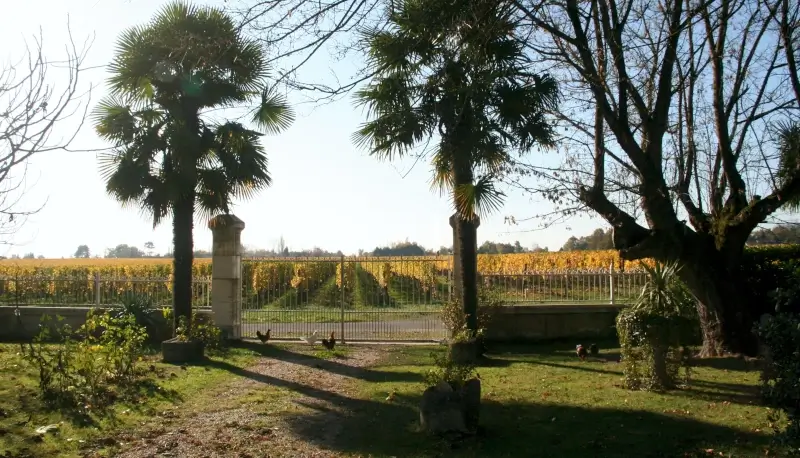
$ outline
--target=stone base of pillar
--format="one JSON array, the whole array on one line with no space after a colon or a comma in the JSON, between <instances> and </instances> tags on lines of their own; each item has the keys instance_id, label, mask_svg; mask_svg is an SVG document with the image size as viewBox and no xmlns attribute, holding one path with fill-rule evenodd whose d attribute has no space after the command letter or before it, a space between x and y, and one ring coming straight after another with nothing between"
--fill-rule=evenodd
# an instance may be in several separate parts
<instances>
[{"instance_id":1,"label":"stone base of pillar","mask_svg":"<svg viewBox=\"0 0 800 458\"><path fill-rule=\"evenodd\" d=\"M238 341L242 339L241 331L241 327L236 325L221 325L217 327L221 330L223 340L232 341Z\"/></svg>"}]
</instances>

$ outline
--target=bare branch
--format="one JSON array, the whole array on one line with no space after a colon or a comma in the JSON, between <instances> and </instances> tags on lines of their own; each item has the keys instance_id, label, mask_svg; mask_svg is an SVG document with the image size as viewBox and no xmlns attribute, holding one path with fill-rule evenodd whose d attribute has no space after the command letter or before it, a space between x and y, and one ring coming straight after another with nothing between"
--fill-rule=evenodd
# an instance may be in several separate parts
<instances>
[{"instance_id":1,"label":"bare branch","mask_svg":"<svg viewBox=\"0 0 800 458\"><path fill-rule=\"evenodd\" d=\"M312 71L307 68L322 61L316 57L328 57L334 63L350 60L358 62L364 51L358 30L369 28L382 28L385 24L385 15L380 14L391 3L386 0L321 0L313 2L302 0L264 0L253 2L249 0L239 0L228 4L227 9L240 20L242 30L262 44L271 55L269 63L277 69L276 83L299 92L315 103L329 102L337 99L373 76L360 63L345 70L352 73L348 81L341 81L336 74L341 72L331 68L332 77L327 81L319 71Z\"/></svg>"},{"instance_id":2,"label":"bare branch","mask_svg":"<svg viewBox=\"0 0 800 458\"><path fill-rule=\"evenodd\" d=\"M24 59L15 63L9 63L0 68L0 243L8 243L9 237L18 231L26 217L39 211L42 207L27 209L20 208L21 198L25 190L28 161L36 154L66 150L78 134L86 117L89 104L89 93L81 93L79 76L90 44L88 39L80 49L76 44L70 30L68 42L65 46L66 59L58 61L48 61L43 54L42 30L34 38L33 46L26 44L26 54ZM55 128L76 117L78 117L63 138L52 139ZM58 73L58 78L51 78L49 71ZM55 85L53 79L61 84Z\"/></svg>"}]
</instances>

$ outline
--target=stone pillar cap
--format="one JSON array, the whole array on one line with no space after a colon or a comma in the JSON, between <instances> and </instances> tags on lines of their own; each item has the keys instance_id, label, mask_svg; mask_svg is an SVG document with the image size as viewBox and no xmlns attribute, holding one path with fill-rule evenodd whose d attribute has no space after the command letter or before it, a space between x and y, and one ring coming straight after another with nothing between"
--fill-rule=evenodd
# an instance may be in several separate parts
<instances>
[{"instance_id":1,"label":"stone pillar cap","mask_svg":"<svg viewBox=\"0 0 800 458\"><path fill-rule=\"evenodd\" d=\"M223 215L218 215L209 220L208 225L209 229L213 230L217 229L230 228L242 230L245 228L245 224L243 220L234 215L230 214L221 214Z\"/></svg>"}]
</instances>

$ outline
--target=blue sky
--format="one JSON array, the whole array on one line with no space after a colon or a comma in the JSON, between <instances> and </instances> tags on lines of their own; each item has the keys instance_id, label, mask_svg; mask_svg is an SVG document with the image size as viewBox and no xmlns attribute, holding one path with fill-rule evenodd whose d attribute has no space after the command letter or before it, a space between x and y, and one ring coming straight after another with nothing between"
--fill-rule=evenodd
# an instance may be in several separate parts
<instances>
[{"instance_id":1,"label":"blue sky","mask_svg":"<svg viewBox=\"0 0 800 458\"><path fill-rule=\"evenodd\" d=\"M297 122L282 135L265 138L274 185L251 200L237 204L233 212L247 223L242 242L249 246L272 249L282 235L291 249L319 247L348 254L408 238L430 248L451 244L451 230L446 220L452 212L448 200L429 189L430 167L421 161L408 173L411 163L381 163L354 147L349 136L365 118L348 97L332 104L312 109L309 105L299 106ZM155 229L136 209L123 209L105 194L94 152L55 152L36 156L28 169L26 192L20 204L28 208L45 207L29 218L22 230L15 235L7 248L0 247L0 255L31 253L48 257L70 257L79 244L88 244L94 254L120 243L140 246L151 240L162 253L171 245L171 225L168 221ZM63 59L68 15L73 36L79 42L95 36L84 66L93 67L82 74L84 88L92 87L92 106L103 96L106 75L103 66L110 61L117 36L123 29L145 22L166 2L154 0L30 0L9 4L0 20L0 35L6 51L1 59L22 57L25 41L42 26L46 56L53 60ZM603 223L597 219L573 219L564 224L539 231L536 222L510 227L503 222L506 215L524 218L550 209L536 197L511 194L502 210L482 221L478 240L519 241L525 246L560 247L571 233L584 236ZM90 125L85 125L71 148L90 150L107 146L96 137ZM209 249L212 239L204 221L196 221L195 244L198 249ZM326 54L305 71L318 74L330 74ZM64 124L54 134L54 139L69 134L75 125ZM345 62L336 65L344 71L357 63ZM52 73L51 82L59 87L57 71Z\"/></svg>"}]
</instances>

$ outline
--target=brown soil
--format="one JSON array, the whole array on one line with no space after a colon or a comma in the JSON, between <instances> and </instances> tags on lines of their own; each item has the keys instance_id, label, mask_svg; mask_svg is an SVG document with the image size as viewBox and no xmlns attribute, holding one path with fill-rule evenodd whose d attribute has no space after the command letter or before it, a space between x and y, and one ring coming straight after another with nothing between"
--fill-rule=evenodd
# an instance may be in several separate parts
<instances>
[{"instance_id":1,"label":"brown soil","mask_svg":"<svg viewBox=\"0 0 800 458\"><path fill-rule=\"evenodd\" d=\"M280 359L261 357L255 365L241 372L244 378L233 383L218 395L220 408L209 406L196 412L182 412L164 413L162 426L131 434L120 435L116 440L122 450L115 456L127 458L164 457L252 457L256 458L277 457L331 457L340 455L326 446L334 441L340 432L341 419L348 414L346 400L350 399L354 381L363 369L377 362L386 350L370 347L354 347L345 358L322 360L298 353L285 352ZM293 391L275 397L274 403L269 399L252 402L236 402L237 398L250 395L256 396L266 386L278 386Z\"/></svg>"}]
</instances>

